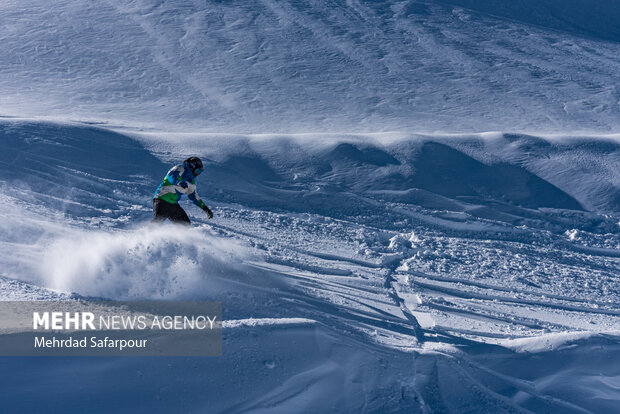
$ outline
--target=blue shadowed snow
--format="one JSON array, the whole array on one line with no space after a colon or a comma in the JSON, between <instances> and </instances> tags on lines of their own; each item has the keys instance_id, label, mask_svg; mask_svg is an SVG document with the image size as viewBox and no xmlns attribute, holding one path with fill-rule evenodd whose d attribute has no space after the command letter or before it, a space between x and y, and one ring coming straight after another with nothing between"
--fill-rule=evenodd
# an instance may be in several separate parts
<instances>
[{"instance_id":1,"label":"blue shadowed snow","mask_svg":"<svg viewBox=\"0 0 620 414\"><path fill-rule=\"evenodd\" d=\"M153 193L168 168L137 142L124 135L92 127L14 122L0 123L0 135L4 150L0 155L0 175L5 193L17 198L26 198L29 203L84 217L115 216L130 212L133 207L145 205L146 193Z\"/></svg>"},{"instance_id":2,"label":"blue shadowed snow","mask_svg":"<svg viewBox=\"0 0 620 414\"><path fill-rule=\"evenodd\" d=\"M594 2L586 0L516 0L508 2L489 0L440 0L435 2L429 1L425 3L442 3L447 5L463 7L481 14L501 17L536 27L541 27L555 31L567 33L574 35L614 42L620 42L620 29L617 23L620 19L620 4L613 0L605 0ZM411 1L413 7L420 3Z\"/></svg>"}]
</instances>

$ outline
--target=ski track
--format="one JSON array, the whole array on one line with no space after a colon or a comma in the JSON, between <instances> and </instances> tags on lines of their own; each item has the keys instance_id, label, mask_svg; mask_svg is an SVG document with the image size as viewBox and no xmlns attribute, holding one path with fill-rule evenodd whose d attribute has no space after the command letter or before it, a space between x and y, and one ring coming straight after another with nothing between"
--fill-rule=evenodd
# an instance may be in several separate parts
<instances>
[{"instance_id":1,"label":"ski track","mask_svg":"<svg viewBox=\"0 0 620 414\"><path fill-rule=\"evenodd\" d=\"M373 318L373 322L351 317L324 320L327 324L342 323L355 329L371 327L385 331L384 335L398 333L400 341L390 337L389 347L418 349L427 341L434 342L436 337L443 337L442 342L458 345L461 340L456 338L467 338L490 343L500 343L502 339L569 331L584 328L575 326L571 321L582 321L590 315L603 321L611 328L617 330L620 320L615 303L588 300L565 295L545 294L517 286L509 288L464 278L456 278L411 271L411 281L405 286L416 294L424 293L422 304L414 306L403 297L399 289L403 287L397 277L403 273L397 270L401 262L392 258L390 266L383 266L381 256L372 261L349 257L356 246L348 246L348 254L323 253L316 248L302 248L277 243L278 238L269 236L269 230L260 229L258 234L249 231L253 224L236 222L227 225L227 231L234 233L233 226L241 224L238 237L263 241L273 257L269 262L278 265L278 270L282 275L305 278L321 282L302 285L309 295L325 299L341 307L354 308L357 312ZM538 390L534 384L489 368L460 353L434 351L432 358L425 353L413 357L417 362L416 375L424 375L423 365L440 364L448 367L487 400L484 406L508 412L537 412L525 409L518 403L481 382L472 372L482 372L494 378L493 382L506 383L537 405L553 412L590 413L594 411ZM362 275L384 289L378 289L383 304L389 303L392 308L389 313L363 302L369 299L370 290L359 283ZM435 324L428 330L421 327L415 315L424 306L424 312L441 312L447 314L444 320L453 322L446 324ZM486 331L457 328L463 322L462 317L469 321L491 320ZM310 266L297 264L305 260L321 260L339 270L338 275L331 275L324 264L320 265L321 271L316 271ZM547 318L540 308L558 311L559 321ZM390 320L412 327L409 333L388 324ZM421 412L432 412L426 400L420 396ZM305 247L313 235L304 233ZM374 269L382 269L383 276L378 278ZM342 240L333 242L343 250ZM344 267L348 273L345 277L339 273ZM461 299L463 303L450 303L455 299ZM416 229L416 234L424 234L423 230ZM546 297L544 301L526 298L539 298ZM446 380L436 378L438 384ZM378 298L372 298L372 303L377 303ZM433 303L438 298L443 304ZM450 288L436 283L441 281ZM523 311L520 316L515 307ZM456 340L448 340L454 334ZM255 212L251 214L273 214ZM561 248L571 248L568 244ZM352 300L354 295L360 300ZM437 378L443 374L436 372Z\"/></svg>"}]
</instances>

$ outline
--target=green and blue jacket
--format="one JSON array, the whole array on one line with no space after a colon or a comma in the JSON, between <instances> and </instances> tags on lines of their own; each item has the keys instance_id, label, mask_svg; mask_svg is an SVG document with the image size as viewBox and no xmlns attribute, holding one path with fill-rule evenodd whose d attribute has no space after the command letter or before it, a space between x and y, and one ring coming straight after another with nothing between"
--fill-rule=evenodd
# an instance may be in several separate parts
<instances>
[{"instance_id":1,"label":"green and blue jacket","mask_svg":"<svg viewBox=\"0 0 620 414\"><path fill-rule=\"evenodd\" d=\"M206 208L205 204L199 197L196 191L195 177L190 168L184 164L179 164L170 169L159 186L154 196L154 199L159 199L171 203L176 204L184 193L195 204L202 209Z\"/></svg>"}]
</instances>

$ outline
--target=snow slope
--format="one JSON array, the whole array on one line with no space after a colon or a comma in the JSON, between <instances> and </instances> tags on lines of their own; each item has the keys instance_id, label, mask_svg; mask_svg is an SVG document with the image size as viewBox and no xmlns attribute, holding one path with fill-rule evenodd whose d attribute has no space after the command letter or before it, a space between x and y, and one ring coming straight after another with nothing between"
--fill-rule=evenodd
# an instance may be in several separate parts
<instances>
[{"instance_id":1,"label":"snow slope","mask_svg":"<svg viewBox=\"0 0 620 414\"><path fill-rule=\"evenodd\" d=\"M20 358L1 358L5 404L12 411L36 411L42 403L54 411L126 411L138 405L147 411L226 412L466 412L611 412L617 404L619 372L614 362L619 349L620 212L618 202L620 146L616 138L575 137L549 138L499 133L444 136L393 134L351 135L221 135L165 134L112 131L87 125L10 120L0 124L5 149L0 156L0 196L3 200L2 247L13 254L3 256L0 293L3 300L96 297L119 299L173 299L222 300L224 308L224 356L220 358ZM151 195L168 166L190 153L201 155L206 164L197 189L217 211L213 222L191 205L185 205L195 224L191 230L149 227ZM26 398L33 386L42 391L36 399ZM80 378L78 387L67 386L68 378Z\"/></svg>"},{"instance_id":2,"label":"snow slope","mask_svg":"<svg viewBox=\"0 0 620 414\"><path fill-rule=\"evenodd\" d=\"M250 132L370 132L394 130L476 132L492 130L554 133L568 131L591 132L618 132L620 91L617 87L620 7L615 0L543 0L496 1L448 0L395 0L372 2L354 0L280 1L210 1L110 0L95 2L83 0L58 0L52 7L40 0L2 1L0 12L3 29L0 35L0 115L31 116L60 120L87 120L175 131Z\"/></svg>"},{"instance_id":3,"label":"snow slope","mask_svg":"<svg viewBox=\"0 0 620 414\"><path fill-rule=\"evenodd\" d=\"M2 412L376 412L609 413L617 411L620 391L620 174L619 5L616 0L323 0L301 1L131 0L56 0L0 1L0 228L0 300L150 299L221 300L224 313L224 356L212 358L0 358ZM152 194L168 168L192 154L206 161L197 189L217 214L211 222L194 206L184 203L193 222L191 230L149 226Z\"/></svg>"}]
</instances>

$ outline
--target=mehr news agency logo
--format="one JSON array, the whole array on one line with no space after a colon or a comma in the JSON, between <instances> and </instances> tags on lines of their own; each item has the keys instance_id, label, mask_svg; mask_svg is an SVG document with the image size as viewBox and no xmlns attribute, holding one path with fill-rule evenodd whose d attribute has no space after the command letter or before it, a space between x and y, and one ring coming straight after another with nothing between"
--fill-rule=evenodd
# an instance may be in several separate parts
<instances>
[{"instance_id":1,"label":"mehr news agency logo","mask_svg":"<svg viewBox=\"0 0 620 414\"><path fill-rule=\"evenodd\" d=\"M0 356L218 356L222 354L222 303L207 301L124 301L71 300L67 301L0 301Z\"/></svg>"},{"instance_id":2,"label":"mehr news agency logo","mask_svg":"<svg viewBox=\"0 0 620 414\"><path fill-rule=\"evenodd\" d=\"M51 312L33 312L33 330L58 331L68 330L73 331L98 331L164 330L211 330L215 329L216 315L200 315L196 316L178 315L101 315L97 318L93 312ZM88 336L78 339L72 337L61 339L55 337L49 338L42 336L35 336L34 343L35 348L81 347L104 348L116 348L120 350L127 348L143 348L147 346L148 339L113 339L109 337Z\"/></svg>"}]
</instances>

